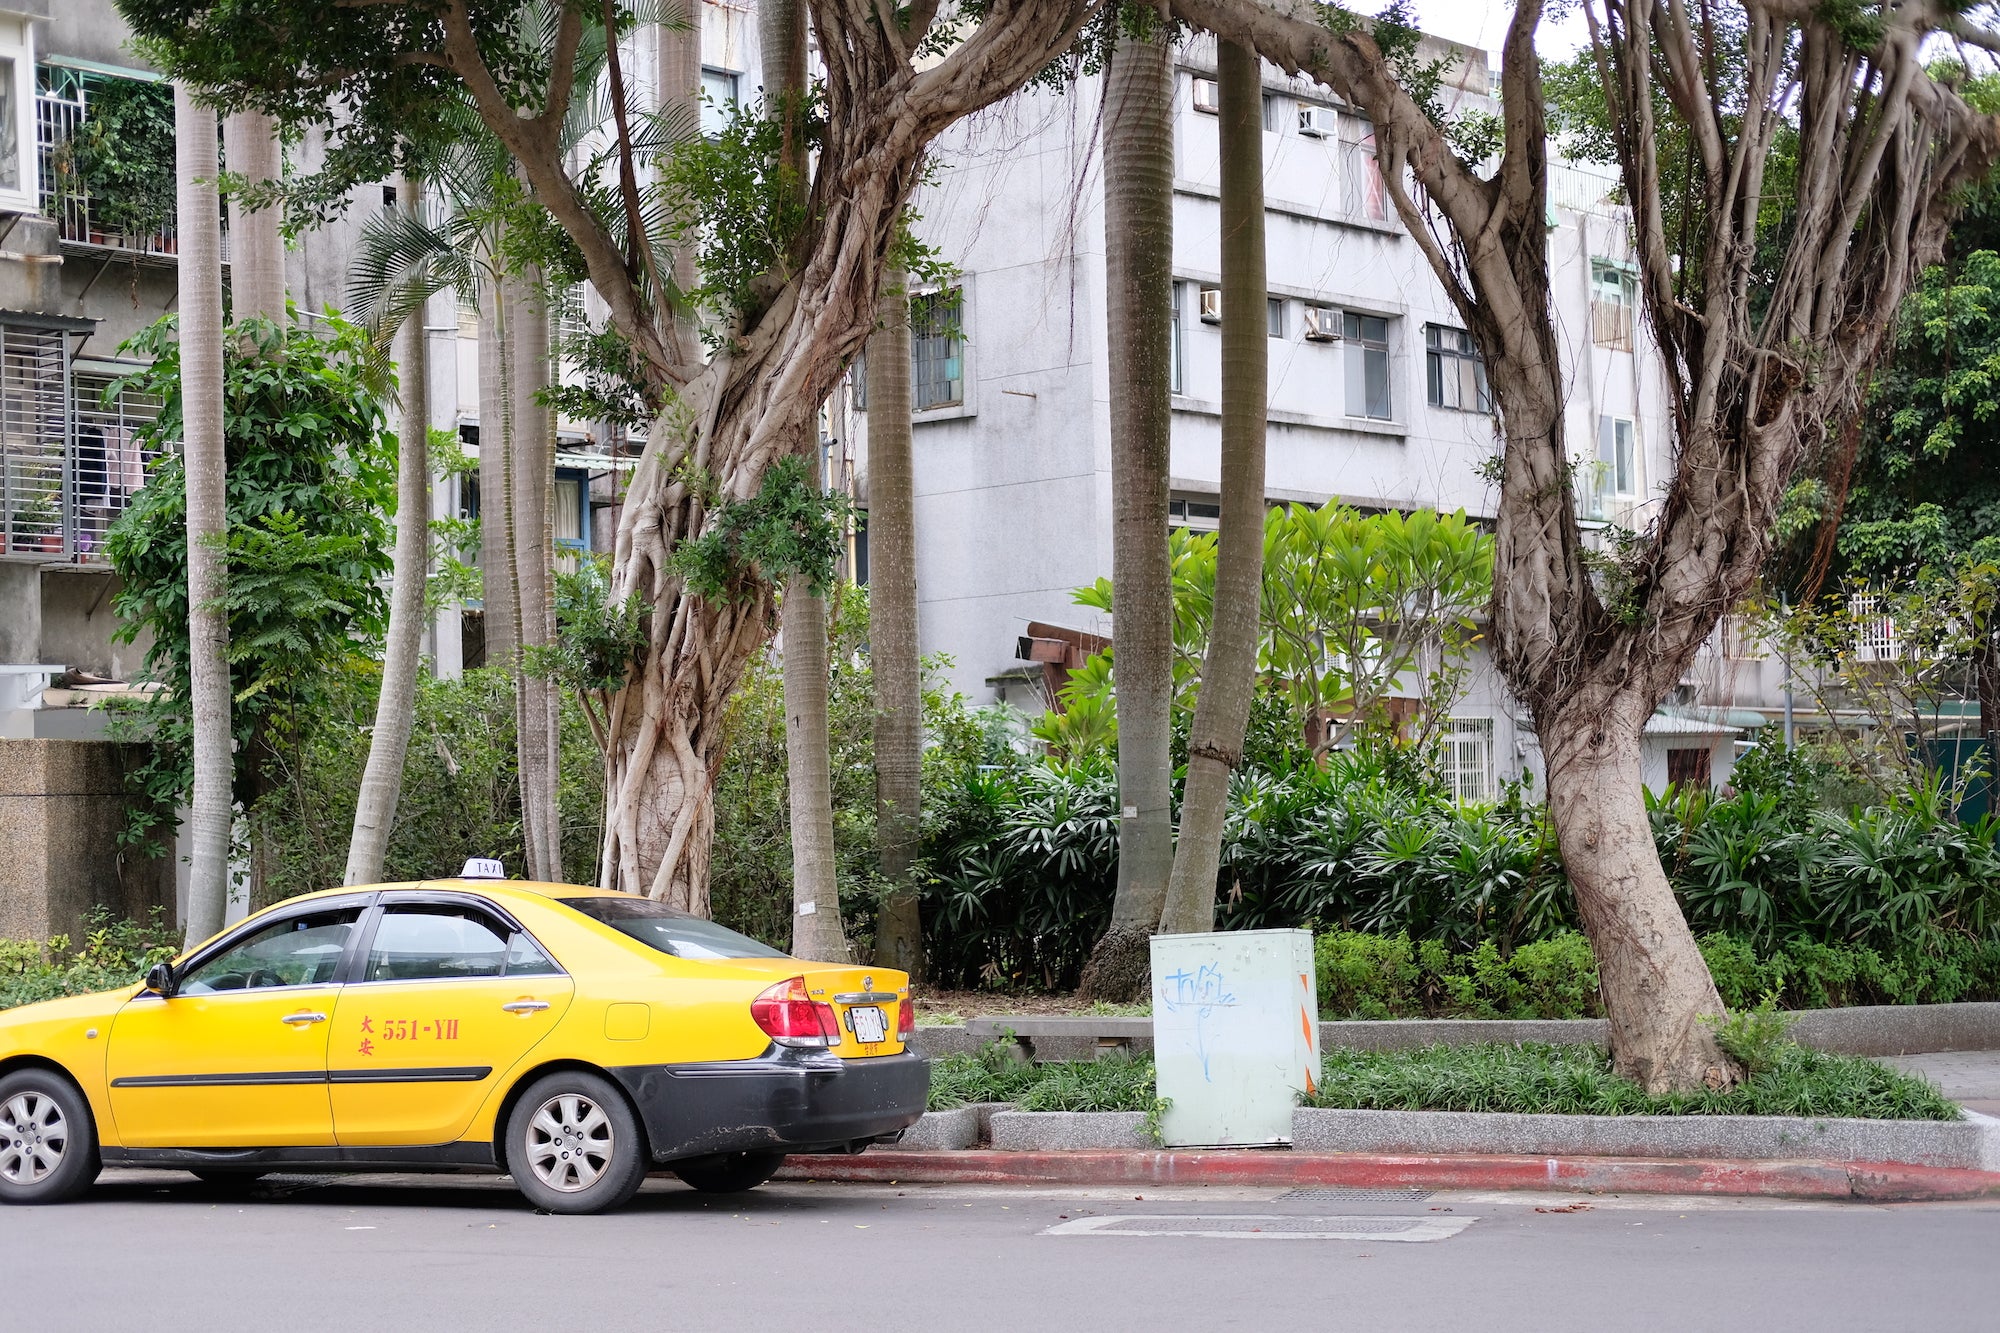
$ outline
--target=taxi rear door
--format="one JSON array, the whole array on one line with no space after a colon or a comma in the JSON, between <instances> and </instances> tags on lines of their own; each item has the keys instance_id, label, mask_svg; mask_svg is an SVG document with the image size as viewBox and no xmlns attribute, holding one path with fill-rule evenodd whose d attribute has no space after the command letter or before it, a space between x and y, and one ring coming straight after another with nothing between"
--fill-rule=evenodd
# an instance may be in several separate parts
<instances>
[{"instance_id":1,"label":"taxi rear door","mask_svg":"<svg viewBox=\"0 0 2000 1333\"><path fill-rule=\"evenodd\" d=\"M505 914L471 895L410 893L386 895L368 927L355 980L343 989L331 1023L327 1060L335 1135L342 1147L445 1144L459 1138L491 1091L553 1027L573 996L573 984L538 943Z\"/></svg>"}]
</instances>

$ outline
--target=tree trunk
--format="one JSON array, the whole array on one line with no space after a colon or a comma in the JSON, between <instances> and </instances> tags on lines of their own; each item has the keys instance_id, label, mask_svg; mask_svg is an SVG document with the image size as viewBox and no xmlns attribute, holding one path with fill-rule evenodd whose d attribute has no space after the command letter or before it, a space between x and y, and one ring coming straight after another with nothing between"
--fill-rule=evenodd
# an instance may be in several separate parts
<instances>
[{"instance_id":1,"label":"tree trunk","mask_svg":"<svg viewBox=\"0 0 2000 1333\"><path fill-rule=\"evenodd\" d=\"M280 206L274 205L253 211L246 210L233 196L229 204L230 267L233 319L259 315L283 327L287 319L284 241L280 229ZM275 119L258 111L238 111L225 118L222 129L227 170L245 177L251 185L283 178L283 153Z\"/></svg>"},{"instance_id":2,"label":"tree trunk","mask_svg":"<svg viewBox=\"0 0 2000 1333\"><path fill-rule=\"evenodd\" d=\"M1547 768L1548 801L1566 873L1576 893L1582 924L1594 950L1617 1071L1649 1088L1725 1087L1735 1082L1738 1072L1716 1044L1713 1024L1724 1015L1724 1007L1661 864L1643 798L1640 736L1653 704L1631 692L1610 696L1585 691L1557 716L1535 718Z\"/></svg>"},{"instance_id":3,"label":"tree trunk","mask_svg":"<svg viewBox=\"0 0 2000 1333\"><path fill-rule=\"evenodd\" d=\"M511 306L512 360L511 536L516 568L519 654L516 661L517 747L527 876L534 881L562 881L557 783L557 689L532 656L554 644L552 540L553 422L536 397L550 379L548 314L538 268L502 281Z\"/></svg>"},{"instance_id":4,"label":"tree trunk","mask_svg":"<svg viewBox=\"0 0 2000 1333\"><path fill-rule=\"evenodd\" d=\"M1168 533L1171 415L1172 221L1172 49L1165 31L1154 31L1145 40L1122 35L1105 76L1104 144L1106 204L1105 213L1113 519L1114 651L1120 805L1118 879L1111 920L1082 974L1081 990L1089 999L1134 1002L1149 992L1150 937L1164 910L1173 860L1171 721L1173 689L1172 593Z\"/></svg>"},{"instance_id":5,"label":"tree trunk","mask_svg":"<svg viewBox=\"0 0 2000 1333\"><path fill-rule=\"evenodd\" d=\"M850 962L852 956L844 932L835 861L828 726L828 643L826 604L802 578L790 581L783 603L783 688L785 711L794 908L792 955L817 961Z\"/></svg>"},{"instance_id":6,"label":"tree trunk","mask_svg":"<svg viewBox=\"0 0 2000 1333\"><path fill-rule=\"evenodd\" d=\"M216 120L213 112L197 104L184 84L176 83L177 218L180 235L179 285L183 451L186 498L190 633L190 699L193 725L192 858L185 938L189 948L222 929L226 909L233 809L232 687L228 663L227 574L223 545L227 529L224 430L224 368Z\"/></svg>"},{"instance_id":7,"label":"tree trunk","mask_svg":"<svg viewBox=\"0 0 2000 1333\"><path fill-rule=\"evenodd\" d=\"M875 961L919 975L923 957L920 905L912 874L921 839L922 713L911 429L912 357L908 295L901 269L889 268L883 272L879 330L870 339L865 364L867 377L870 613L870 658L875 699L874 732L878 846L882 876L891 887L877 918Z\"/></svg>"},{"instance_id":8,"label":"tree trunk","mask_svg":"<svg viewBox=\"0 0 2000 1333\"><path fill-rule=\"evenodd\" d=\"M426 613L426 588L429 558L428 365L424 309L418 305L397 332L396 359L399 373L398 492L391 604L381 684L366 766L362 777L343 883L351 885L381 881L386 849L396 813L411 730ZM406 207L417 210L420 181L405 177Z\"/></svg>"},{"instance_id":9,"label":"tree trunk","mask_svg":"<svg viewBox=\"0 0 2000 1333\"><path fill-rule=\"evenodd\" d=\"M844 962L852 960L839 901L834 845L829 725L827 612L824 599L814 593L809 579L794 577L784 594L782 675L785 711L794 908L791 953L802 958ZM801 0L761 0L758 16L766 115L778 121L781 131L779 162L791 175L793 201L805 203L806 165L803 119L807 51L805 14ZM815 427L808 427L795 442L796 451L813 459L812 475L822 487Z\"/></svg>"},{"instance_id":10,"label":"tree trunk","mask_svg":"<svg viewBox=\"0 0 2000 1333\"><path fill-rule=\"evenodd\" d=\"M1160 929L1171 934L1213 930L1221 844L1231 775L1239 763L1254 688L1263 548L1267 377L1267 356L1261 69L1256 53L1236 43L1218 39L1221 172L1222 381L1221 510L1213 616L1190 738L1179 835Z\"/></svg>"},{"instance_id":11,"label":"tree trunk","mask_svg":"<svg viewBox=\"0 0 2000 1333\"><path fill-rule=\"evenodd\" d=\"M483 282L478 299L479 374L478 390L479 418L480 556L485 665L507 667L513 663L518 642L514 554L510 538L511 490L508 484L512 409L509 401L510 365L512 358L510 313L498 278Z\"/></svg>"},{"instance_id":12,"label":"tree trunk","mask_svg":"<svg viewBox=\"0 0 2000 1333\"><path fill-rule=\"evenodd\" d=\"M772 606L767 592L740 602L714 601L684 593L657 606L656 617L670 620L668 629L653 639L665 649L650 652L612 703L606 733L606 815L601 886L645 895L703 917L709 914L708 872L714 821L714 778L721 760L725 706L750 660L767 640Z\"/></svg>"}]
</instances>

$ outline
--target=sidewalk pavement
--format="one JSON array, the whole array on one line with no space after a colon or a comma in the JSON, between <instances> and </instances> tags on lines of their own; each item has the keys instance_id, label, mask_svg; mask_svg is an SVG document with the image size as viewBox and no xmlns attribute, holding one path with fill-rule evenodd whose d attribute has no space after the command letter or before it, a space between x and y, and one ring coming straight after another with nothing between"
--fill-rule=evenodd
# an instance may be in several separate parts
<instances>
[{"instance_id":1,"label":"sidewalk pavement","mask_svg":"<svg viewBox=\"0 0 2000 1333\"><path fill-rule=\"evenodd\" d=\"M1875 1057L1882 1063L1909 1073L1920 1074L1939 1086L1944 1095L1958 1102L1968 1110L2000 1118L2000 1051L1962 1051L1912 1055Z\"/></svg>"}]
</instances>

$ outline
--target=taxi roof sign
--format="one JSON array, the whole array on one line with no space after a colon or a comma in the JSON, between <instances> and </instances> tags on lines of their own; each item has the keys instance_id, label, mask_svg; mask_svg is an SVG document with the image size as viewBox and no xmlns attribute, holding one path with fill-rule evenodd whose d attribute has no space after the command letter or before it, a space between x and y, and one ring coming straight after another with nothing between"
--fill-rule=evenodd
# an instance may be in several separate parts
<instances>
[{"instance_id":1,"label":"taxi roof sign","mask_svg":"<svg viewBox=\"0 0 2000 1333\"><path fill-rule=\"evenodd\" d=\"M496 858L486 858L474 857L467 859L459 877L463 879L484 879L503 880L507 877L503 862Z\"/></svg>"}]
</instances>

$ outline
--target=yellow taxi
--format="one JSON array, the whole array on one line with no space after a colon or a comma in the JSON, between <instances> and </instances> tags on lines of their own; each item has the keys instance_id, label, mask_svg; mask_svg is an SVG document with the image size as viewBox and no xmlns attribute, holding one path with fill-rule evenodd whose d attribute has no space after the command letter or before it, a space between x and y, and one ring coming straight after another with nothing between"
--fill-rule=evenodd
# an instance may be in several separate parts
<instances>
[{"instance_id":1,"label":"yellow taxi","mask_svg":"<svg viewBox=\"0 0 2000 1333\"><path fill-rule=\"evenodd\" d=\"M670 1169L697 1190L741 1191L767 1180L788 1152L858 1149L895 1138L924 1111L929 1063L909 1046L914 1020L907 975L884 969L804 962L708 921L641 898L586 887L501 880L497 863L472 862L460 879L324 891L274 905L148 975L142 987L23 1006L0 1014L0 1202L51 1203L80 1195L106 1164L175 1167L227 1188L274 1170L484 1170L505 1172L535 1205L559 1213L590 1213L628 1201L649 1170Z\"/></svg>"}]
</instances>

